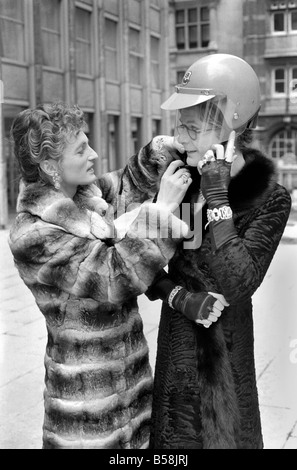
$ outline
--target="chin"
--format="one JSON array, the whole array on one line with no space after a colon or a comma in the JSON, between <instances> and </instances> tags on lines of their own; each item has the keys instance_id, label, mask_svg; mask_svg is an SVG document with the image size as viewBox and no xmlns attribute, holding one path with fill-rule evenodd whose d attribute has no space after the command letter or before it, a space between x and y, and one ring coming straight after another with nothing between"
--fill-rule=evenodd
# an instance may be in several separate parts
<instances>
[{"instance_id":1,"label":"chin","mask_svg":"<svg viewBox=\"0 0 297 470\"><path fill-rule=\"evenodd\" d=\"M199 160L200 160L198 152L194 152L192 153L187 153L187 157L186 162L189 166L193 166L193 167L197 166Z\"/></svg>"},{"instance_id":2,"label":"chin","mask_svg":"<svg viewBox=\"0 0 297 470\"><path fill-rule=\"evenodd\" d=\"M91 184L95 182L97 180L97 176L94 174L93 173L92 177L89 178L89 182L86 184Z\"/></svg>"}]
</instances>

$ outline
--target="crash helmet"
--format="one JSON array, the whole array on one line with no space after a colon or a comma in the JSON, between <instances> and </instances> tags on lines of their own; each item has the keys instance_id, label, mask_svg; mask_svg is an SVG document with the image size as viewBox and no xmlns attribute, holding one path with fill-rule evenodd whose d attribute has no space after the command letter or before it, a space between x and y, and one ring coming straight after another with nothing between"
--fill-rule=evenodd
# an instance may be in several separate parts
<instances>
[{"instance_id":1,"label":"crash helmet","mask_svg":"<svg viewBox=\"0 0 297 470\"><path fill-rule=\"evenodd\" d=\"M260 107L260 87L258 78L252 67L244 60L239 57L228 54L210 54L199 59L190 66L184 75L182 82L175 87L175 91L160 107L166 110L177 110L176 124L180 121L181 110L188 108L196 108L203 123L202 128L206 130L215 127L221 142L226 141L231 130L235 130L236 134L240 134L247 128L255 128Z\"/></svg>"}]
</instances>

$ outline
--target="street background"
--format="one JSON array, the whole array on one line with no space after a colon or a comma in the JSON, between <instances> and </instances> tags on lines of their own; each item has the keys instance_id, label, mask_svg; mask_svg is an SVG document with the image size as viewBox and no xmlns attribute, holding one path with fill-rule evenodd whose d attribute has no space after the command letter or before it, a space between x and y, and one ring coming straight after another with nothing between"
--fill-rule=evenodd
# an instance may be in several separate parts
<instances>
[{"instance_id":1,"label":"street background","mask_svg":"<svg viewBox=\"0 0 297 470\"><path fill-rule=\"evenodd\" d=\"M265 278L263 283L253 297L255 329L255 349L257 378L265 449L297 449L297 274L297 214L289 220L282 240ZM46 343L46 331L44 318L38 309L31 293L18 276L7 242L8 230L0 230L1 263L0 268L0 449L40 449L42 445L44 371L43 361ZM150 349L150 359L153 368L155 361L159 315L161 303L159 301L151 302L143 294L138 300Z\"/></svg>"}]
</instances>

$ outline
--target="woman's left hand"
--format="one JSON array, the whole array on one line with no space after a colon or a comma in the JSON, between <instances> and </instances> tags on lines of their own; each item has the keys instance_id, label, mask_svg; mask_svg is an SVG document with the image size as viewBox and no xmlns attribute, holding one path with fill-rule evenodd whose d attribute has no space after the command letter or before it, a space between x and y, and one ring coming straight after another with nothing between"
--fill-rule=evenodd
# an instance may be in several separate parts
<instances>
[{"instance_id":1,"label":"woman's left hand","mask_svg":"<svg viewBox=\"0 0 297 470\"><path fill-rule=\"evenodd\" d=\"M215 144L207 151L202 160L198 164L198 170L201 175L201 184L200 188L207 202L210 209L224 205L228 202L228 189L231 178L230 171L231 173L231 166L234 159L234 149L235 133L233 130L230 134L226 148L226 150L222 144Z\"/></svg>"}]
</instances>

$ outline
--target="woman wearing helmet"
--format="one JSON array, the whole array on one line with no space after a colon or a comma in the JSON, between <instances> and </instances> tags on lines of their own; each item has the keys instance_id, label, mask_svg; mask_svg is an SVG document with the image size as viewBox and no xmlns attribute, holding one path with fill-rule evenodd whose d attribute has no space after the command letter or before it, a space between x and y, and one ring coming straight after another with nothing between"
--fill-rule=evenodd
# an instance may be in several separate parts
<instances>
[{"instance_id":1,"label":"woman wearing helmet","mask_svg":"<svg viewBox=\"0 0 297 470\"><path fill-rule=\"evenodd\" d=\"M273 162L251 146L251 129L255 124L260 105L260 93L259 82L253 69L242 59L226 54L215 54L201 58L188 69L181 84L176 87L176 91L163 105L163 109L176 110L176 137L179 148L186 151L185 158L191 170L192 182L183 202L188 202L192 207L202 207L202 225L194 226L196 242L181 244L169 264L168 275L163 272L147 294L151 300L161 298L163 302L158 339L151 431L151 449L262 449L263 443L255 372L253 335L252 296L262 282L280 241L290 212L291 198L287 190L278 184ZM179 312L195 311L194 304L200 298L201 318L207 319L207 296L209 292L222 294L226 300L224 312L201 325ZM163 138L164 147L172 145L171 140ZM196 236L201 230L201 237Z\"/></svg>"}]
</instances>

